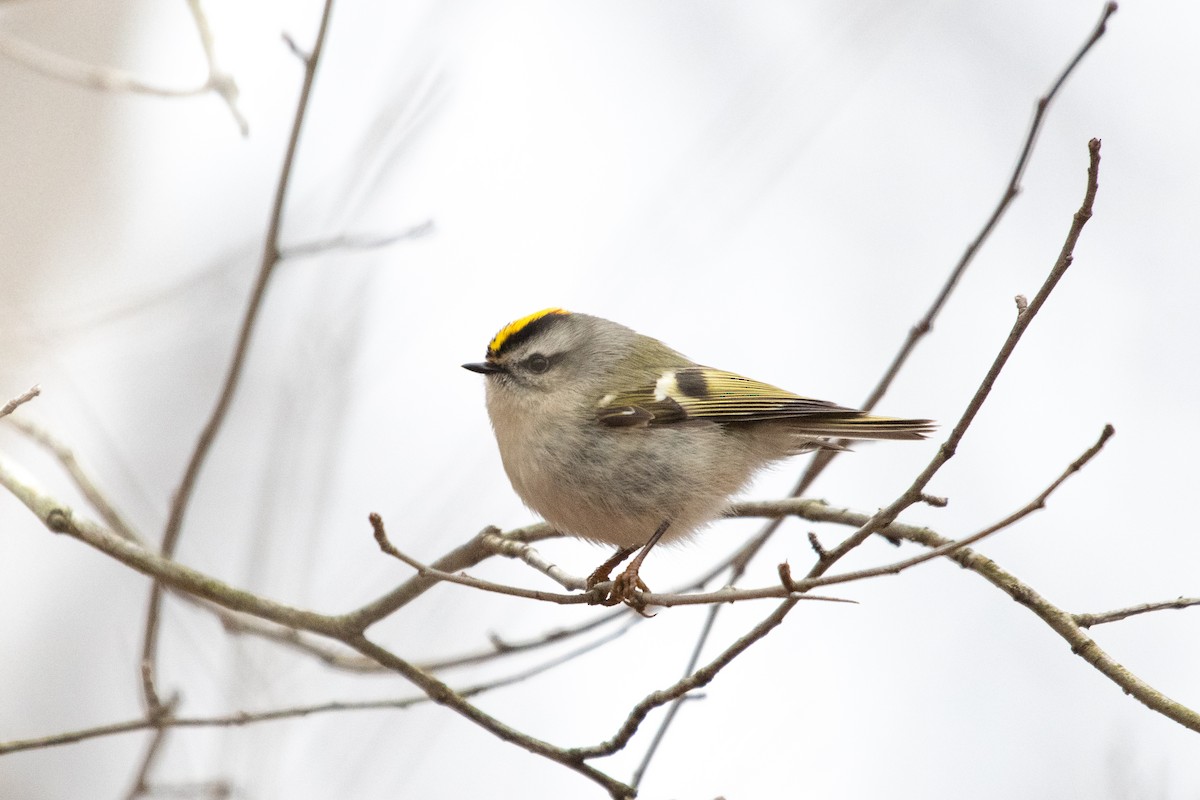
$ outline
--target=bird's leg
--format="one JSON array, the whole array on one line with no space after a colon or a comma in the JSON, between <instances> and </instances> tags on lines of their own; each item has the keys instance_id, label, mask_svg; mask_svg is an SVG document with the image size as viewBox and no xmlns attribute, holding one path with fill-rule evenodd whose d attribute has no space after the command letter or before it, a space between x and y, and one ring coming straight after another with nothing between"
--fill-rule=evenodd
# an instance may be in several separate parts
<instances>
[{"instance_id":1,"label":"bird's leg","mask_svg":"<svg viewBox=\"0 0 1200 800\"><path fill-rule=\"evenodd\" d=\"M611 571L621 564L633 553L638 550L638 546L619 548L616 553L594 570L586 580L586 588L590 590L596 586L609 580Z\"/></svg>"},{"instance_id":2,"label":"bird's leg","mask_svg":"<svg viewBox=\"0 0 1200 800\"><path fill-rule=\"evenodd\" d=\"M631 605L635 590L649 591L648 587L641 580L638 573L640 566L650 551L666 532L670 524L670 519L663 521L655 532L626 569L616 577L606 605L614 605L619 602L625 602Z\"/></svg>"}]
</instances>

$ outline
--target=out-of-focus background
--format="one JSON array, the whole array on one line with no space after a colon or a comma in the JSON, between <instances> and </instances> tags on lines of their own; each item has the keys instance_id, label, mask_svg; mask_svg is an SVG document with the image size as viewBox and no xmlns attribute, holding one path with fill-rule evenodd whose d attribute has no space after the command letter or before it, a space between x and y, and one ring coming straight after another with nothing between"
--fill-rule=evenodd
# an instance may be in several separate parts
<instances>
[{"instance_id":1,"label":"out-of-focus background","mask_svg":"<svg viewBox=\"0 0 1200 800\"><path fill-rule=\"evenodd\" d=\"M410 574L374 548L365 514L382 513L398 546L429 561L484 527L532 522L504 480L483 409L481 379L462 370L503 322L550 304L601 314L662 338L691 357L846 405L860 403L1000 196L1035 103L1101 15L1100 2L823 2L343 3L336 8L288 203L283 240L292 246L340 235L388 235L433 220L432 234L380 249L288 259L274 278L240 393L200 481L178 555L183 562L279 600L323 611L350 610ZM1013 295L1037 291L1083 196L1087 139L1103 139L1102 190L1070 271L1026 337L958 454L930 486L950 507L913 509L904 518L958 537L995 521L1033 497L1112 422L1118 436L1038 514L980 548L1065 609L1090 612L1199 593L1200 544L1193 519L1200 335L1198 104L1200 6L1179 1L1126 4L1053 107L1017 201L879 410L955 421L1014 320ZM135 526L154 538L224 371L254 273L302 70L280 33L310 43L320 11L316 3L248 3L206 2L220 63L238 82L248 139L215 95L181 99L97 93L0 61L0 401L40 382L44 395L19 411L68 442ZM841 591L859 605L805 604L686 706L644 779L642 797L976 797L1195 798L1200 792L1200 738L1137 704L1075 656L1042 622L974 575L942 562ZM171 734L153 775L164 784L227 781L237 798L599 797L579 776L495 739L444 709L422 707ZM0 741L134 718L146 580L76 542L48 535L14 499L0 496ZM611 735L635 701L678 678L705 611L668 609L599 652L477 701L507 723L560 744L592 744ZM167 601L160 680L195 715L411 694L400 678L344 675L265 643L225 636L210 617ZM184 2L29 0L0 8L0 35L180 88L202 81L206 63ZM578 622L590 613L441 586L376 632L403 657L421 661ZM0 758L3 798L124 797L148 737L143 732ZM1200 705L1200 627L1196 610L1151 615L1095 629L1098 642L1142 678L1194 708ZM888 503L935 452L937 442L865 445L837 462L812 493L865 512ZM664 589L736 548L758 523L724 522L687 547L654 553L642 574ZM845 532L790 520L742 585L770 584L776 563L809 564L808 530L831 542ZM0 447L48 489L84 508L54 462L6 429ZM768 604L739 604L722 615L709 656L767 613ZM570 572L586 574L607 552L564 540L541 549ZM473 573L545 589L554 585L520 565L495 562ZM803 466L801 459L761 478L750 497L781 496ZM627 779L650 736L601 766ZM873 542L846 566L868 566L897 556L889 545Z\"/></svg>"}]
</instances>

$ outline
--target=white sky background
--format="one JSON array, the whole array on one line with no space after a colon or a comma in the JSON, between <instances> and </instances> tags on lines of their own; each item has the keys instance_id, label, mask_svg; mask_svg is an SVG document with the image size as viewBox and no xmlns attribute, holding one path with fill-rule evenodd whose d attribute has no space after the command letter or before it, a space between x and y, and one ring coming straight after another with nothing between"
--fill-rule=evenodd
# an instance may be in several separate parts
<instances>
[{"instance_id":1,"label":"white sky background","mask_svg":"<svg viewBox=\"0 0 1200 800\"><path fill-rule=\"evenodd\" d=\"M848 405L862 400L1000 195L1038 97L1100 17L1100 2L827 2L343 4L336 9L288 207L285 241L395 232L432 218L435 234L378 251L293 260L275 275L242 390L200 482L178 555L183 562L283 601L325 611L349 610L410 574L374 549L365 514L382 512L399 547L430 561L490 523L508 527L532 521L505 481L485 417L480 378L461 370L503 322L550 304L600 314L660 337L696 359ZM880 410L954 422L1013 322L1013 295L1038 290L1083 196L1087 139L1103 139L1100 195L1069 272L1025 338L958 454L928 488L951 506L912 509L904 519L965 536L1029 501L1112 422L1118 436L1037 515L979 548L1068 611L1096 611L1197 593L1200 545L1190 513L1198 446L1200 159L1196 152L1199 8L1188 2L1126 3L1053 108L1017 201ZM0 62L0 278L0 400L40 381L45 395L20 411L68 439L135 525L156 537L189 450L214 399L254 270L301 71L278 34L311 41L316 4L207 4L223 64L238 80L252 135L243 141L220 101L97 95ZM860 605L804 604L685 708L644 781L642 797L1197 797L1200 738L1137 704L1080 660L1039 620L976 576L941 562L839 592ZM238 798L601 796L576 774L502 743L446 710L326 715L247 729L173 732L157 774L166 781L230 780ZM133 718L140 710L136 668L147 582L75 542L48 536L13 499L0 499L0 741ZM678 678L704 612L665 610L601 652L478 701L505 722L561 745L590 744L611 736L635 701ZM209 618L168 603L160 678L190 715L412 693L399 679L339 675L266 644L223 637ZM1 29L66 54L181 86L198 80L204 64L183 2L30 2L0 14ZM575 622L591 613L441 587L376 632L403 657L421 661ZM0 797L123 797L147 737L138 733L0 759ZM1200 707L1200 616L1193 610L1148 616L1093 630L1102 647L1169 696ZM867 512L891 501L935 452L936 443L863 445L822 477L813 494ZM691 545L652 555L642 575L664 589L736 547L757 523L720 524ZM789 521L743 585L769 584L779 561L807 568L809 529L831 542L846 531ZM56 493L79 502L53 464L6 431L0 447ZM605 551L569 540L540 548L570 572L587 574ZM726 609L713 648L729 643L770 610L768 603ZM473 573L551 590L550 581L516 564L491 563ZM800 460L763 477L750 496L779 497L803 465ZM605 768L626 779L650 739L651 725ZM897 557L882 542L862 549L849 568Z\"/></svg>"}]
</instances>

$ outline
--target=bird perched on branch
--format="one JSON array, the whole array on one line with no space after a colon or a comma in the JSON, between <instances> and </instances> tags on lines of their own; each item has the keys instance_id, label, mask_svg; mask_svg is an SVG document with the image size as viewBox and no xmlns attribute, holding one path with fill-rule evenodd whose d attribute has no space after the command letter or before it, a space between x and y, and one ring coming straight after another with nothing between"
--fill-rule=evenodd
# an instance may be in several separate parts
<instances>
[{"instance_id":1,"label":"bird perched on branch","mask_svg":"<svg viewBox=\"0 0 1200 800\"><path fill-rule=\"evenodd\" d=\"M605 603L634 602L642 561L658 542L682 539L721 515L730 500L761 468L790 456L817 449L842 449L836 439L923 439L935 426L930 420L883 417L802 396L727 371L699 365L660 342L617 323L594 316L549 307L507 324L491 339L483 362L463 364L464 368L487 376L487 408L506 472L519 497L559 532L618 547L618 551L588 578L589 589L608 580L611 571L640 550L628 567L615 579Z\"/></svg>"}]
</instances>

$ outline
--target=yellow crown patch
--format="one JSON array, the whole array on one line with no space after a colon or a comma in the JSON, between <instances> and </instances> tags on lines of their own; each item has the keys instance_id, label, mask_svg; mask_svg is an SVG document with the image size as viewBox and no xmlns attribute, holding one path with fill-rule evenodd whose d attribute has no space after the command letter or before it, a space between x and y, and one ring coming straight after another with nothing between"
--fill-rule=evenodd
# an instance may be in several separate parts
<instances>
[{"instance_id":1,"label":"yellow crown patch","mask_svg":"<svg viewBox=\"0 0 1200 800\"><path fill-rule=\"evenodd\" d=\"M541 310L509 323L495 334L488 346L488 354L496 354L504 345L510 339L536 321L550 315L567 315L571 313L561 308L553 307Z\"/></svg>"}]
</instances>

